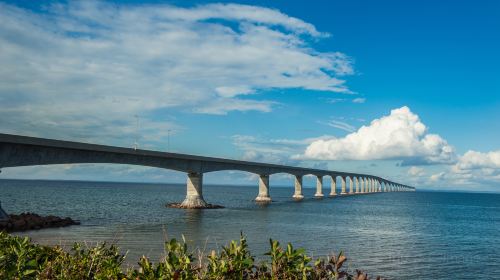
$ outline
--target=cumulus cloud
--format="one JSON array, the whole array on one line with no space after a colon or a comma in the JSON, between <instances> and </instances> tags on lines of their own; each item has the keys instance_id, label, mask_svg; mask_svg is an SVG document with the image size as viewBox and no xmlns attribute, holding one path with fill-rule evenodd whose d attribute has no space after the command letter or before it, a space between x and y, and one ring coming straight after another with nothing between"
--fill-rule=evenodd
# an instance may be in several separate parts
<instances>
[{"instance_id":1,"label":"cumulus cloud","mask_svg":"<svg viewBox=\"0 0 500 280\"><path fill-rule=\"evenodd\" d=\"M441 163L453 163L455 159L454 149L443 139L439 135L427 133L427 128L416 114L412 113L408 107L405 106L400 108L392 110L390 115L374 120L367 126L363 126L356 131L341 138L322 139L312 142L306 149L304 154L305 158L327 160L368 160L391 159L401 159L403 165L436 164Z\"/></svg>"},{"instance_id":2,"label":"cumulus cloud","mask_svg":"<svg viewBox=\"0 0 500 280\"><path fill-rule=\"evenodd\" d=\"M495 151L484 153L470 150L461 156L455 167L458 170L464 170L485 169L500 169L500 151Z\"/></svg>"},{"instance_id":3,"label":"cumulus cloud","mask_svg":"<svg viewBox=\"0 0 500 280\"><path fill-rule=\"evenodd\" d=\"M466 185L475 184L483 184L500 183L500 150L497 151L485 152L469 151L460 157L459 158L457 163L450 168L449 172L435 174L430 178L436 181L443 180L447 180L457 184L462 184Z\"/></svg>"},{"instance_id":4,"label":"cumulus cloud","mask_svg":"<svg viewBox=\"0 0 500 280\"><path fill-rule=\"evenodd\" d=\"M152 117L153 113L166 108L205 114L225 114L231 111L253 111L270 112L275 103L258 95L268 89L283 88L296 88L333 92L349 92L343 76L353 73L350 59L340 52L318 52L310 43L329 35L320 32L311 24L269 8L235 4L211 4L185 8L168 5L115 5L100 1L70 1L66 3L47 6L40 14L0 2L0 103L0 118L4 132L30 132L35 135L68 136L75 138L101 131L113 136L125 120L136 114L143 116L143 126L167 130L173 126L166 121Z\"/></svg>"}]
</instances>

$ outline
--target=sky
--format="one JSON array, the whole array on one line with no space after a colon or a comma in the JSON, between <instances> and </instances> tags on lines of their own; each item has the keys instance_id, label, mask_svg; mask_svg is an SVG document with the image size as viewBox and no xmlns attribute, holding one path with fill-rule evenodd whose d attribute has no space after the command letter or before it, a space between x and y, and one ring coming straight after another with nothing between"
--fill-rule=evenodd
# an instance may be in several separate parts
<instances>
[{"instance_id":1,"label":"sky","mask_svg":"<svg viewBox=\"0 0 500 280\"><path fill-rule=\"evenodd\" d=\"M500 53L500 1L284 1L0 1L0 132L128 147L132 147L138 138L139 148L373 174L422 189L482 191L500 191ZM0 174L2 178L55 179L149 182L185 182L185 174L154 168L119 165L84 164L5 168ZM206 183L256 185L257 175L233 171L207 173ZM271 185L292 185L291 177L284 175L271 176ZM307 178L306 185L312 186L315 178Z\"/></svg>"}]
</instances>

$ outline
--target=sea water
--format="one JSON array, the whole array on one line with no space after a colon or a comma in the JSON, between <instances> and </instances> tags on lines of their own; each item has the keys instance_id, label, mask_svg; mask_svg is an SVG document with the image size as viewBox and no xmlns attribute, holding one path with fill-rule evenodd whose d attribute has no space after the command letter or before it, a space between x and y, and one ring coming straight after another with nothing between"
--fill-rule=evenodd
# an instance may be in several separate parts
<instances>
[{"instance_id":1,"label":"sea water","mask_svg":"<svg viewBox=\"0 0 500 280\"><path fill-rule=\"evenodd\" d=\"M67 216L80 221L82 225L63 228L37 230L19 234L30 236L36 243L67 246L76 241L85 242L90 245L104 241L117 244L123 252L127 252L127 263L134 264L142 254L156 261L164 254L163 245L166 238L180 238L184 235L191 248L198 248L206 252L239 238L241 232L247 237L252 253L258 258L264 258L264 254L269 248L269 239L273 238L285 244L290 241L295 247L303 247L314 257L325 256L344 251L348 258L347 266L351 269L359 268L373 275L381 275L389 279L500 279L500 194L483 193L435 192L426 191L382 193L318 199L314 199L314 189L304 188L304 201L298 202L292 200L293 187L271 187L270 192L273 202L266 206L259 206L252 201L258 193L258 186L204 186L204 197L208 203L224 205L225 209L191 210L165 208L166 203L183 201L186 186L178 184L109 183L98 182L0 180L0 200L4 209L9 213L32 212L43 215Z\"/></svg>"}]
</instances>

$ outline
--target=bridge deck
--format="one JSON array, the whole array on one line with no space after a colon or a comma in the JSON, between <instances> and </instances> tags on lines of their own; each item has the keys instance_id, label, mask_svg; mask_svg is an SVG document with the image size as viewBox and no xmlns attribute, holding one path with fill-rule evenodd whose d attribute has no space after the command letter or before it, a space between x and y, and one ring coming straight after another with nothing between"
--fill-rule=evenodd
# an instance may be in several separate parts
<instances>
[{"instance_id":1,"label":"bridge deck","mask_svg":"<svg viewBox=\"0 0 500 280\"><path fill-rule=\"evenodd\" d=\"M81 155L86 152L99 155L106 154L115 156L114 160L110 159L110 163L137 164L137 160L132 160L132 158L150 159L156 159L148 163L147 160L139 165L144 165L167 168L187 172L199 172L203 173L224 170L238 170L262 174L289 173L295 175L305 175L310 174L318 176L362 177L380 180L380 181L390 183L390 181L380 177L367 174L355 173L280 165L211 157L137 149L77 142L31 137L7 134L0 134L0 167L6 167L66 163L87 163L92 162L99 163L103 162L98 155L93 159ZM60 150L61 156L58 163L48 159L46 163L39 157L44 147L46 152ZM32 147L26 150L33 150L33 147L37 147L38 153L32 154L19 153L19 149L15 149L17 153L9 153L6 149L7 145L11 146L11 151L14 146ZM180 161L191 164L184 164L185 168L179 168L179 166L168 166L171 161ZM67 151L74 151L73 155L68 155ZM118 157L122 158L121 162L116 162ZM155 164L162 160L165 164L159 164ZM20 156L25 156L23 160ZM189 168L189 166L199 168ZM13 156L18 159L12 159ZM77 152L80 156L76 156ZM53 157L52 153L49 157ZM32 157L36 157L37 161ZM194 164L196 162L201 164Z\"/></svg>"},{"instance_id":2,"label":"bridge deck","mask_svg":"<svg viewBox=\"0 0 500 280\"><path fill-rule=\"evenodd\" d=\"M186 208L201 208L208 207L202 196L202 183L203 173L225 170L237 170L255 173L260 176L259 183L259 194L255 201L264 202L270 202L269 191L269 175L279 173L288 173L295 176L295 192L293 196L296 199L302 199L302 176L310 174L317 176L316 197L322 197L323 182L321 177L328 176L333 177L330 195L336 195L336 185L337 177L341 177L341 194L347 194L346 182L350 183L348 194L397 190L410 190L414 188L392 182L377 176L366 174L343 172L281 165L201 156L118 147L48 139L6 134L0 134L0 167L10 167L57 164L97 163L126 164L148 166L175 170L188 173L186 196L182 206Z\"/></svg>"}]
</instances>

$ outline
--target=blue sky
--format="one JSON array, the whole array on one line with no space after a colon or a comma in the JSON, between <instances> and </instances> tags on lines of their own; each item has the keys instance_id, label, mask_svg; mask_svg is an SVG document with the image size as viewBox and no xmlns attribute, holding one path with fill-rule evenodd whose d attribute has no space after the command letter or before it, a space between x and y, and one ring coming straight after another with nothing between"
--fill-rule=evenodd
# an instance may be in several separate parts
<instances>
[{"instance_id":1,"label":"blue sky","mask_svg":"<svg viewBox=\"0 0 500 280\"><path fill-rule=\"evenodd\" d=\"M131 146L135 140L134 115L140 115L140 145L144 148L166 150L170 130L170 151L371 173L423 188L497 191L500 180L500 87L498 66L500 62L500 3L496 1L316 1L311 5L304 1L167 1L59 2L9 1L0 3L0 63L5 66L0 75L0 128L2 132L125 146ZM6 178L48 178L150 181L184 181L182 174L153 169L124 166L79 165L6 169L1 175ZM208 176L208 182L249 184L257 180L250 174L223 172ZM276 184L290 184L289 178L277 177Z\"/></svg>"}]
</instances>

